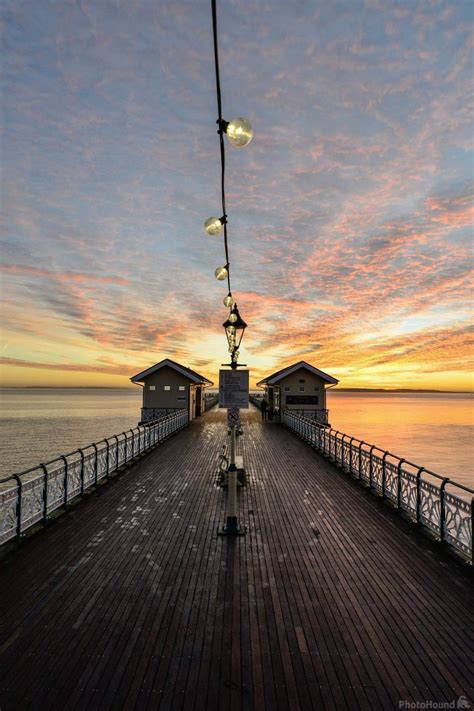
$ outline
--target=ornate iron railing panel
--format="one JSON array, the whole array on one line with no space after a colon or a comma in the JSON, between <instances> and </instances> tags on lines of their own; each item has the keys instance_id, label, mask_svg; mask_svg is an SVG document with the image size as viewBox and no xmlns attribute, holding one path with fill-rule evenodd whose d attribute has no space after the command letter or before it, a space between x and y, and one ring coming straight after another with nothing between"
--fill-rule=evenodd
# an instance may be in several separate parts
<instances>
[{"instance_id":1,"label":"ornate iron railing panel","mask_svg":"<svg viewBox=\"0 0 474 711\"><path fill-rule=\"evenodd\" d=\"M25 531L39 522L46 522L50 513L65 506L73 499L143 453L147 451L188 424L188 411L181 409L145 426L141 426L62 456L45 464L41 464L22 473L13 475L0 480L0 545L20 535Z\"/></svg>"},{"instance_id":2,"label":"ornate iron railing panel","mask_svg":"<svg viewBox=\"0 0 474 711\"><path fill-rule=\"evenodd\" d=\"M22 493L21 525L27 527L33 525L42 518L43 514L44 500L44 479L43 472L40 470L31 474L22 484Z\"/></svg>"},{"instance_id":3,"label":"ornate iron railing panel","mask_svg":"<svg viewBox=\"0 0 474 711\"><path fill-rule=\"evenodd\" d=\"M17 534L18 524L19 489L20 485L13 479L0 490L0 544L12 538Z\"/></svg>"},{"instance_id":4,"label":"ornate iron railing panel","mask_svg":"<svg viewBox=\"0 0 474 711\"><path fill-rule=\"evenodd\" d=\"M382 493L383 483L383 476L384 462L383 458L377 455L372 453L372 479L371 477L372 486L377 492Z\"/></svg>"},{"instance_id":5,"label":"ornate iron railing panel","mask_svg":"<svg viewBox=\"0 0 474 711\"><path fill-rule=\"evenodd\" d=\"M312 419L288 410L283 413L283 423L305 441L337 464L342 470L356 477L376 493L389 501L423 527L427 528L439 539L451 545L473 562L473 536L474 490L416 465L379 448L327 427L320 426ZM462 495L470 494L471 501L464 499ZM446 491L447 485L458 492Z\"/></svg>"},{"instance_id":6,"label":"ornate iron railing panel","mask_svg":"<svg viewBox=\"0 0 474 711\"><path fill-rule=\"evenodd\" d=\"M47 514L65 503L65 466L63 462L62 464L51 469L47 464ZM22 521L22 531L24 530ZM53 464L57 464L55 461Z\"/></svg>"},{"instance_id":7,"label":"ornate iron railing panel","mask_svg":"<svg viewBox=\"0 0 474 711\"><path fill-rule=\"evenodd\" d=\"M81 493L82 489L82 459L79 452L77 452L67 457L68 465L68 476L69 480L68 487L68 501Z\"/></svg>"},{"instance_id":8,"label":"ornate iron railing panel","mask_svg":"<svg viewBox=\"0 0 474 711\"><path fill-rule=\"evenodd\" d=\"M445 507L445 513L444 534L446 539L453 545L459 548L469 555L471 548L472 526L472 512L470 503L450 493L446 493L444 501Z\"/></svg>"}]
</instances>

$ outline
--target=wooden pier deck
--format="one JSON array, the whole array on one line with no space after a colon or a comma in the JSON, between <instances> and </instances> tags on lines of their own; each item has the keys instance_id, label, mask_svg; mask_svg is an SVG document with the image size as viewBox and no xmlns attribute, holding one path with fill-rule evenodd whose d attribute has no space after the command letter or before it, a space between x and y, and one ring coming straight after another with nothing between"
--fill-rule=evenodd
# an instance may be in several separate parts
<instances>
[{"instance_id":1,"label":"wooden pier deck","mask_svg":"<svg viewBox=\"0 0 474 711\"><path fill-rule=\"evenodd\" d=\"M215 486L217 459L226 437L223 412L211 411L197 420L3 560L0 578L3 620L1 638L0 709L13 709L199 709L214 710L399 709L399 702L455 702L462 696L473 703L469 624L471 620L467 571L435 545L420 536L373 497L281 426L260 423L260 414L252 409L243 416L245 432L238 446L244 457L250 485L239 494L242 521L249 525L247 536L234 540L216 536L216 528L225 520L225 493Z\"/></svg>"}]
</instances>

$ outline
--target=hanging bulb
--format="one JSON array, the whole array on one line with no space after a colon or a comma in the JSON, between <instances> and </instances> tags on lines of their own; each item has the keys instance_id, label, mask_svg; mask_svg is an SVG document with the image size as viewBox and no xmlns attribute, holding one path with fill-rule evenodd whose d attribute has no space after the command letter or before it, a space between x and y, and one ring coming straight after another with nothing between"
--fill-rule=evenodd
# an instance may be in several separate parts
<instances>
[{"instance_id":1,"label":"hanging bulb","mask_svg":"<svg viewBox=\"0 0 474 711\"><path fill-rule=\"evenodd\" d=\"M228 275L228 271L226 267L224 266L222 267L218 267L215 271L215 275L216 279L221 281L227 279Z\"/></svg>"},{"instance_id":2,"label":"hanging bulb","mask_svg":"<svg viewBox=\"0 0 474 711\"><path fill-rule=\"evenodd\" d=\"M240 353L237 349L233 354L233 358L236 362L238 360Z\"/></svg>"},{"instance_id":3,"label":"hanging bulb","mask_svg":"<svg viewBox=\"0 0 474 711\"><path fill-rule=\"evenodd\" d=\"M229 140L236 148L243 147L249 144L253 137L253 131L250 122L244 118L238 117L231 120L226 127L226 133Z\"/></svg>"},{"instance_id":4,"label":"hanging bulb","mask_svg":"<svg viewBox=\"0 0 474 711\"><path fill-rule=\"evenodd\" d=\"M236 329L234 326L230 325L229 325L226 330L232 336L230 337L235 337Z\"/></svg>"},{"instance_id":5,"label":"hanging bulb","mask_svg":"<svg viewBox=\"0 0 474 711\"><path fill-rule=\"evenodd\" d=\"M230 323L235 323L238 319L237 315L235 313L231 313L229 316L229 319L228 319Z\"/></svg>"},{"instance_id":6,"label":"hanging bulb","mask_svg":"<svg viewBox=\"0 0 474 711\"><path fill-rule=\"evenodd\" d=\"M232 307L234 303L234 301L233 297L229 294L225 297L224 296L223 302L226 307Z\"/></svg>"},{"instance_id":7,"label":"hanging bulb","mask_svg":"<svg viewBox=\"0 0 474 711\"><path fill-rule=\"evenodd\" d=\"M206 233L211 236L217 235L221 230L223 225L222 218L214 217L210 217L205 221L204 226Z\"/></svg>"}]
</instances>

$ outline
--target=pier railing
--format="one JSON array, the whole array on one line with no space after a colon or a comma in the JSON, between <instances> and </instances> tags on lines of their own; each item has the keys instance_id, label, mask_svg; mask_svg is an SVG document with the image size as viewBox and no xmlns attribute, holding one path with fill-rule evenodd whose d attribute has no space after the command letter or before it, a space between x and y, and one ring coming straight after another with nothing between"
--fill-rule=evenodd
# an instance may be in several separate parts
<instances>
[{"instance_id":1,"label":"pier railing","mask_svg":"<svg viewBox=\"0 0 474 711\"><path fill-rule=\"evenodd\" d=\"M84 494L87 489L97 485L100 480L107 479L111 474L151 449L188 424L188 411L183 409L154 421L123 432L56 458L46 463L40 464L23 472L0 479L0 545L14 538L19 539L26 530L38 523L46 523L51 513L60 508L66 508L73 499Z\"/></svg>"},{"instance_id":2,"label":"pier railing","mask_svg":"<svg viewBox=\"0 0 474 711\"><path fill-rule=\"evenodd\" d=\"M318 426L315 421L286 410L283 414L283 423L306 442L333 461L344 471L354 476L383 498L388 500L399 510L404 512L420 526L427 529L440 540L449 544L473 562L473 544L474 490L450 479L439 475L382 449L330 428Z\"/></svg>"},{"instance_id":3,"label":"pier railing","mask_svg":"<svg viewBox=\"0 0 474 711\"><path fill-rule=\"evenodd\" d=\"M212 397L208 397L205 399L204 410L205 411L207 411L213 408L219 401L219 396L217 395L213 395Z\"/></svg>"}]
</instances>

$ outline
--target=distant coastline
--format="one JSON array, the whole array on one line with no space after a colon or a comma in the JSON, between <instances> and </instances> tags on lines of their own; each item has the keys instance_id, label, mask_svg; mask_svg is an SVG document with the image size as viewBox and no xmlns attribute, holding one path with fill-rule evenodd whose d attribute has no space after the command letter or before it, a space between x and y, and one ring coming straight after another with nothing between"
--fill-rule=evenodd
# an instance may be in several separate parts
<instances>
[{"instance_id":1,"label":"distant coastline","mask_svg":"<svg viewBox=\"0 0 474 711\"><path fill-rule=\"evenodd\" d=\"M474 391L460 391L428 389L392 388L394 389L386 388L334 388L333 391L342 392L371 392L394 393L427 393L450 394L474 394Z\"/></svg>"},{"instance_id":2,"label":"distant coastline","mask_svg":"<svg viewBox=\"0 0 474 711\"><path fill-rule=\"evenodd\" d=\"M433 389L388 388L349 388L339 387L337 388L330 388L331 392L358 393L410 393L455 394L462 394L473 395L474 391L441 390ZM137 388L133 388L129 386L35 386L0 386L0 390L101 390L119 390L133 392L140 392ZM263 393L263 390L257 389L251 389L250 392ZM218 392L217 388L212 388L207 392Z\"/></svg>"}]
</instances>

